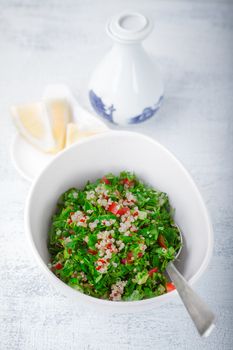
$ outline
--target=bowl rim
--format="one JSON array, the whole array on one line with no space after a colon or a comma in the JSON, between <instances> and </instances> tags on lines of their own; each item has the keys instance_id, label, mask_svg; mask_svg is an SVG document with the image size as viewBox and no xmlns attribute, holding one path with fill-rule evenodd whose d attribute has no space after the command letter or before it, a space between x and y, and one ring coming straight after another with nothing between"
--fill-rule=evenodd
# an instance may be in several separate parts
<instances>
[{"instance_id":1,"label":"bowl rim","mask_svg":"<svg viewBox=\"0 0 233 350\"><path fill-rule=\"evenodd\" d=\"M119 308L136 307L149 305L156 302L164 302L174 297L178 294L176 290L170 292L156 297L135 301L113 301L96 298L85 294L72 288L56 277L43 260L37 250L31 233L30 220L29 215L32 197L35 189L40 179L50 166L52 164L71 150L77 147L81 144L91 143L92 141L104 138L109 138L113 135L132 137L139 137L142 139L155 145L169 155L173 159L188 178L197 196L208 227L207 240L208 242L205 256L199 268L195 273L188 281L191 285L197 281L203 274L206 270L208 266L213 253L214 236L212 225L208 211L202 196L197 186L191 176L182 163L174 154L159 142L153 138L144 134L135 131L119 130L110 130L109 132L95 135L89 138L81 140L60 152L47 164L33 181L27 197L24 212L24 221L25 233L32 252L38 264L49 278L52 283L53 280L53 285L60 286L60 291L62 295L66 294L61 292L64 287L69 294L77 297L77 301L81 301L96 305Z\"/></svg>"}]
</instances>

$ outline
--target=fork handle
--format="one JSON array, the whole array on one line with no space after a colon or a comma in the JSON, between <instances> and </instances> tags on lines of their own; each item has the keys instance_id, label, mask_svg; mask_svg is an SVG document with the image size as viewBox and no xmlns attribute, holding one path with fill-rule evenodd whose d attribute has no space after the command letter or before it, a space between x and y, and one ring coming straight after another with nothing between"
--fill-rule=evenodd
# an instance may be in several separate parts
<instances>
[{"instance_id":1,"label":"fork handle","mask_svg":"<svg viewBox=\"0 0 233 350\"><path fill-rule=\"evenodd\" d=\"M214 324L215 316L213 312L209 308L203 300L197 295L184 278L179 272L171 261L167 266L166 270L168 274L173 282L179 295L183 302L190 316L200 335L204 337L208 337L212 331L215 326Z\"/></svg>"}]
</instances>

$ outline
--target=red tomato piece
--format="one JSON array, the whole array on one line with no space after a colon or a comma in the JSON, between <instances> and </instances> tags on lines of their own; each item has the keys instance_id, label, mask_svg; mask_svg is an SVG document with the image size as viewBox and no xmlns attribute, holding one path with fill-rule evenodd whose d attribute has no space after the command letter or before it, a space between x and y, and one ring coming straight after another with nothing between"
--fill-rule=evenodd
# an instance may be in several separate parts
<instances>
[{"instance_id":1,"label":"red tomato piece","mask_svg":"<svg viewBox=\"0 0 233 350\"><path fill-rule=\"evenodd\" d=\"M60 263L58 263L54 266L56 270L59 270L63 268L63 265Z\"/></svg>"},{"instance_id":2,"label":"red tomato piece","mask_svg":"<svg viewBox=\"0 0 233 350\"><path fill-rule=\"evenodd\" d=\"M112 202L114 203L110 204L109 208L108 206L108 211L114 214L115 216L117 214L118 210L118 204L116 202Z\"/></svg>"},{"instance_id":3,"label":"red tomato piece","mask_svg":"<svg viewBox=\"0 0 233 350\"><path fill-rule=\"evenodd\" d=\"M104 264L107 262L103 259L99 259L97 260Z\"/></svg>"},{"instance_id":4,"label":"red tomato piece","mask_svg":"<svg viewBox=\"0 0 233 350\"><path fill-rule=\"evenodd\" d=\"M110 184L110 180L108 180L105 176L102 178L102 182L104 182L106 184Z\"/></svg>"},{"instance_id":5,"label":"red tomato piece","mask_svg":"<svg viewBox=\"0 0 233 350\"><path fill-rule=\"evenodd\" d=\"M131 252L129 252L127 256L127 263L132 263L133 261L133 253Z\"/></svg>"},{"instance_id":6,"label":"red tomato piece","mask_svg":"<svg viewBox=\"0 0 233 350\"><path fill-rule=\"evenodd\" d=\"M173 283L169 282L165 284L167 285L166 286L167 292L170 292L176 289L176 288Z\"/></svg>"},{"instance_id":7,"label":"red tomato piece","mask_svg":"<svg viewBox=\"0 0 233 350\"><path fill-rule=\"evenodd\" d=\"M122 207L124 208L120 208L117 212L117 214L119 214L121 216L127 213L130 209L127 207Z\"/></svg>"},{"instance_id":8,"label":"red tomato piece","mask_svg":"<svg viewBox=\"0 0 233 350\"><path fill-rule=\"evenodd\" d=\"M98 252L96 250L88 249L88 253L93 254L91 255L96 255Z\"/></svg>"},{"instance_id":9,"label":"red tomato piece","mask_svg":"<svg viewBox=\"0 0 233 350\"><path fill-rule=\"evenodd\" d=\"M167 247L165 243L165 239L163 235L159 234L158 238L158 242L161 247L167 249Z\"/></svg>"},{"instance_id":10,"label":"red tomato piece","mask_svg":"<svg viewBox=\"0 0 233 350\"><path fill-rule=\"evenodd\" d=\"M150 276L154 275L152 274L158 272L158 268L156 266L155 268L152 268L151 271L150 269L148 273L149 275Z\"/></svg>"},{"instance_id":11,"label":"red tomato piece","mask_svg":"<svg viewBox=\"0 0 233 350\"><path fill-rule=\"evenodd\" d=\"M101 268L101 266L97 266L96 269L96 270L100 270Z\"/></svg>"},{"instance_id":12,"label":"red tomato piece","mask_svg":"<svg viewBox=\"0 0 233 350\"><path fill-rule=\"evenodd\" d=\"M122 178L122 182L123 184L128 186L129 187L133 186L134 185L134 181L132 180L130 180L127 178L123 179Z\"/></svg>"}]
</instances>

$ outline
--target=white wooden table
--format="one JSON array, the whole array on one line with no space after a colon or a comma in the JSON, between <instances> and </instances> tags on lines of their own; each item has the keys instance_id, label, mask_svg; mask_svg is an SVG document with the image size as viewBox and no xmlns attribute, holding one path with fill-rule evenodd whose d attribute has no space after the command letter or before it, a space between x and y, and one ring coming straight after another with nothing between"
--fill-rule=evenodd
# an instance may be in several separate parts
<instances>
[{"instance_id":1,"label":"white wooden table","mask_svg":"<svg viewBox=\"0 0 233 350\"><path fill-rule=\"evenodd\" d=\"M232 72L233 36L233 3L229 1L176 1L130 0L74 1L0 0L0 221L0 350L33 350L76 349L83 350L170 349L232 349L233 299L233 246L232 215L233 193L232 180L233 126L233 76ZM110 47L111 43L104 33L104 23L109 16L126 8L134 8L148 12L155 19L155 30L145 43L146 48L154 55L161 66L166 84L165 101L157 117L132 129L153 136L176 154L192 174L204 197L212 217L215 234L214 255L208 270L194 287L210 305L218 316L217 328L209 339L200 340L178 298L173 303L147 313L132 316L126 315L104 316L88 312L71 304L62 296L55 293L35 263L25 241L23 222L23 208L30 184L20 178L11 164L9 153L9 145L14 131L8 111L10 104L39 99L47 83L67 83L87 106L87 101L85 85L95 64Z\"/></svg>"}]
</instances>

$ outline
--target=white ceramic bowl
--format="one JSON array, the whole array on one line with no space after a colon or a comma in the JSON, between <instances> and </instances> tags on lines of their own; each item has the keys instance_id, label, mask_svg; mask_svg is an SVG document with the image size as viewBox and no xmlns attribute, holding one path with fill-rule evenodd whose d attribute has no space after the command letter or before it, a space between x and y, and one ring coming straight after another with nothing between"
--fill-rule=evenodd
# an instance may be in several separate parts
<instances>
[{"instance_id":1,"label":"white ceramic bowl","mask_svg":"<svg viewBox=\"0 0 233 350\"><path fill-rule=\"evenodd\" d=\"M176 291L157 297L141 301L123 302L115 302L97 299L83 294L71 288L57 278L48 268L49 256L47 246L47 234L51 216L54 211L59 195L71 187L81 187L89 180L94 180L109 172L118 173L123 170L133 171L143 180L154 187L169 194L170 201L175 210L175 219L183 232L184 244L177 266L186 279L192 283L200 277L208 265L212 253L213 241L213 235L211 225L204 202L197 188L189 174L175 157L159 143L148 137L138 133L123 131L111 131L80 142L56 156L41 173L32 186L27 201L25 211L25 222L26 232L34 255L39 265L48 277L53 285L59 289L61 293L85 305L113 312L127 312L142 311L169 301L177 295Z\"/></svg>"}]
</instances>

